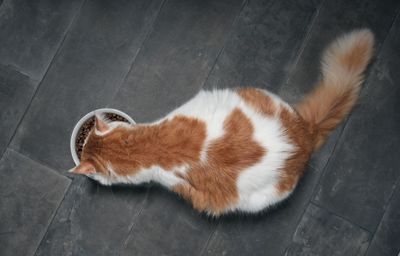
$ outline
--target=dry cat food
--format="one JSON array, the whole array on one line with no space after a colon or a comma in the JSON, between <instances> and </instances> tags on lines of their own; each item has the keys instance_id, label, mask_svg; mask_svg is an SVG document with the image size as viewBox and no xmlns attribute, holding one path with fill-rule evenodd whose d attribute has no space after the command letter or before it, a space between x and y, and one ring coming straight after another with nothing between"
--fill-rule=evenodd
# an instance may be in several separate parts
<instances>
[{"instance_id":1,"label":"dry cat food","mask_svg":"<svg viewBox=\"0 0 400 256\"><path fill-rule=\"evenodd\" d=\"M82 126L80 128L77 134L75 142L75 148L77 155L80 161L84 142L89 133L94 126L95 121L95 117L93 116L84 122ZM111 121L119 121L129 123L129 121L123 117L117 114L111 113L105 113L104 115L106 119L110 120Z\"/></svg>"}]
</instances>

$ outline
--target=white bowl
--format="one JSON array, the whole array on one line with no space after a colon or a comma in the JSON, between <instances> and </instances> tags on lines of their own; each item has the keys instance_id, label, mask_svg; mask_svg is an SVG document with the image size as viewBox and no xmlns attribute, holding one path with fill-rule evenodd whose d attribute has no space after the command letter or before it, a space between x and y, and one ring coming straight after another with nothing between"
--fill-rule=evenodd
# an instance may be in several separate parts
<instances>
[{"instance_id":1,"label":"white bowl","mask_svg":"<svg viewBox=\"0 0 400 256\"><path fill-rule=\"evenodd\" d=\"M103 109L98 109L90 112L80 119L75 126L72 133L70 141L70 148L72 157L75 164L78 165L80 162L77 154L75 149L75 143L77 134L83 123L87 121L87 120L95 115L95 113L111 113L119 115L123 117L127 120L128 120L130 124L135 124L135 122L130 116L123 112L115 109L107 108L101 108Z\"/></svg>"}]
</instances>

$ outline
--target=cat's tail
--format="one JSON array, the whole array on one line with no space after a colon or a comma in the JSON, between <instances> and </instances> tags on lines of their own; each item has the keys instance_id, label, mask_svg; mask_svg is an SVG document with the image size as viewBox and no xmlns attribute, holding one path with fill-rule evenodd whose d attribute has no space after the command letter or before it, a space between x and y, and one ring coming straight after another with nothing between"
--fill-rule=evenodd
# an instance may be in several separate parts
<instances>
[{"instance_id":1,"label":"cat's tail","mask_svg":"<svg viewBox=\"0 0 400 256\"><path fill-rule=\"evenodd\" d=\"M325 51L322 60L322 78L317 87L300 102L296 107L299 114L309 123L315 139L315 149L318 149L325 141L327 136L349 113L355 104L360 92L361 86L364 80L364 72L369 63L373 53L374 41L374 37L371 31L367 29L353 31L339 38L330 45Z\"/></svg>"}]
</instances>

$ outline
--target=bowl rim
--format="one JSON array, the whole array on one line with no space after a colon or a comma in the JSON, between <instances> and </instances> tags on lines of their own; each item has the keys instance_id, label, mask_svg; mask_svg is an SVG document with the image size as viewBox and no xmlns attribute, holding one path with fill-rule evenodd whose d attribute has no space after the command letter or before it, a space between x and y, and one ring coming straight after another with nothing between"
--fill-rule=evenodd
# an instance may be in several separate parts
<instances>
[{"instance_id":1,"label":"bowl rim","mask_svg":"<svg viewBox=\"0 0 400 256\"><path fill-rule=\"evenodd\" d=\"M111 113L119 115L123 117L128 120L130 124L136 124L136 122L127 114L119 110L111 108L99 108L88 113L81 118L75 125L71 135L70 142L70 149L72 158L75 164L75 165L79 165L80 162L78 157L76 153L75 146L76 137L79 130L83 123L90 118L96 114L94 113Z\"/></svg>"}]
</instances>

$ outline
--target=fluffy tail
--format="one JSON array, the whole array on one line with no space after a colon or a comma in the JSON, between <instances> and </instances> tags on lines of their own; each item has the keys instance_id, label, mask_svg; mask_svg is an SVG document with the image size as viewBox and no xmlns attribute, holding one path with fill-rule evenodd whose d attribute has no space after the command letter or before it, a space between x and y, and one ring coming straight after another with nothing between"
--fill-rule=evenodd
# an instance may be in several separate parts
<instances>
[{"instance_id":1,"label":"fluffy tail","mask_svg":"<svg viewBox=\"0 0 400 256\"><path fill-rule=\"evenodd\" d=\"M311 129L315 135L315 149L318 149L325 141L327 136L349 113L357 101L361 86L364 80L364 72L369 63L373 53L374 37L370 30L366 29L351 32L341 37L332 43L326 50L322 59L322 78L317 87L298 104L296 108L299 113L310 125Z\"/></svg>"}]
</instances>

